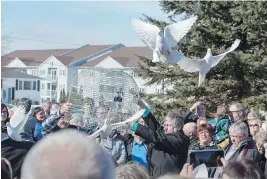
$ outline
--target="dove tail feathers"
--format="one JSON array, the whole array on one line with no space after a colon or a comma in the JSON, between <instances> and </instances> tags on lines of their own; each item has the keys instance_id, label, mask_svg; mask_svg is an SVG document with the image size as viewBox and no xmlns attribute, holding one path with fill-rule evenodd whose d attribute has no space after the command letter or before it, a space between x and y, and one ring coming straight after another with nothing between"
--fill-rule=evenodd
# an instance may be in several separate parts
<instances>
[{"instance_id":1,"label":"dove tail feathers","mask_svg":"<svg viewBox=\"0 0 267 179\"><path fill-rule=\"evenodd\" d=\"M199 88L204 81L206 76L205 72L204 74L203 74L199 72L199 81L198 86Z\"/></svg>"},{"instance_id":2,"label":"dove tail feathers","mask_svg":"<svg viewBox=\"0 0 267 179\"><path fill-rule=\"evenodd\" d=\"M158 62L160 61L159 56L157 53L157 52L154 51L153 54L153 58L152 62L155 62L153 63Z\"/></svg>"}]
</instances>

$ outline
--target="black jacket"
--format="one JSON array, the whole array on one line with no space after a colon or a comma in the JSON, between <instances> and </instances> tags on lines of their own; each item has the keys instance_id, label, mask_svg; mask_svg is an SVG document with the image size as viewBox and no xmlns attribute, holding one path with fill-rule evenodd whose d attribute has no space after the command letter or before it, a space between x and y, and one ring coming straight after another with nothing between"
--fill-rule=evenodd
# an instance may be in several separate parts
<instances>
[{"instance_id":1,"label":"black jacket","mask_svg":"<svg viewBox=\"0 0 267 179\"><path fill-rule=\"evenodd\" d=\"M145 139L149 143L148 148L148 152L147 156L149 167L149 173L153 178L157 178L168 173L173 173L178 174L181 170L183 166L186 162L187 158L188 149L190 141L188 137L181 131L174 133L169 134L165 134L163 128L157 121L153 115L149 112L148 116L143 118L146 123L148 127L143 126L139 124L136 129L135 134Z\"/></svg>"},{"instance_id":2,"label":"black jacket","mask_svg":"<svg viewBox=\"0 0 267 179\"><path fill-rule=\"evenodd\" d=\"M1 142L1 155L2 157L8 159L11 164L12 169L13 173L13 177L17 177L20 178L21 170L22 165L25 157L26 157L26 155L30 149L34 144L35 143L29 142L24 142L15 141L11 139L7 139Z\"/></svg>"}]
</instances>

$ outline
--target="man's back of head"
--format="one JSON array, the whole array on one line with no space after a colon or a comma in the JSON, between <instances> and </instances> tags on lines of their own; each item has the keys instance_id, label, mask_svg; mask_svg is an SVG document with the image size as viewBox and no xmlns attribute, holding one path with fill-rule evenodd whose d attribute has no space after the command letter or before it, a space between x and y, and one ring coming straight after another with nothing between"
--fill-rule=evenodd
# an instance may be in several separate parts
<instances>
[{"instance_id":1,"label":"man's back of head","mask_svg":"<svg viewBox=\"0 0 267 179\"><path fill-rule=\"evenodd\" d=\"M22 167L22 179L114 179L114 165L111 158L108 153L104 152L102 148L96 144L94 140L89 138L85 135L75 130L68 129L59 132L48 135L47 137L43 139L32 148L26 157L24 163Z\"/></svg>"},{"instance_id":2,"label":"man's back of head","mask_svg":"<svg viewBox=\"0 0 267 179\"><path fill-rule=\"evenodd\" d=\"M196 123L192 122L188 122L190 123L186 123L183 128L184 133L189 137L196 137L197 133L197 127Z\"/></svg>"}]
</instances>

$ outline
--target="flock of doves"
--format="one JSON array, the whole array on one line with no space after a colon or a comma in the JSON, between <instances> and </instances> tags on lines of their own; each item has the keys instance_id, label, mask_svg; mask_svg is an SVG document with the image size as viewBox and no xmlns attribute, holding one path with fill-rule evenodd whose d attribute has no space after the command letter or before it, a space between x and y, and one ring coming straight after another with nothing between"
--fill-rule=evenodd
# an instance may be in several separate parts
<instances>
[{"instance_id":1,"label":"flock of doves","mask_svg":"<svg viewBox=\"0 0 267 179\"><path fill-rule=\"evenodd\" d=\"M240 40L236 39L228 51L216 56L213 56L210 47L207 51L207 53L204 58L195 59L191 59L184 56L184 54L176 49L178 43L188 32L196 21L198 17L191 17L191 18L166 26L163 32L160 28L156 26L137 19L132 19L131 23L134 29L143 42L153 51L153 62L160 62L168 64L179 64L180 68L187 72L199 72L199 80L198 87L204 82L206 74L210 71L211 68L215 66L229 53L235 50L240 44Z\"/></svg>"}]
</instances>

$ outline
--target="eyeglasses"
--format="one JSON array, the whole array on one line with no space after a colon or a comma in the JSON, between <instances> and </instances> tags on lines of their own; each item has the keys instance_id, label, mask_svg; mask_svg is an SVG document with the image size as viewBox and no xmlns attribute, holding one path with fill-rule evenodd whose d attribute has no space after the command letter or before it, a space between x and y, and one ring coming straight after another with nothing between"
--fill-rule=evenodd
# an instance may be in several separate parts
<instances>
[{"instance_id":1,"label":"eyeglasses","mask_svg":"<svg viewBox=\"0 0 267 179\"><path fill-rule=\"evenodd\" d=\"M257 124L249 124L249 127L259 127L259 125Z\"/></svg>"}]
</instances>

